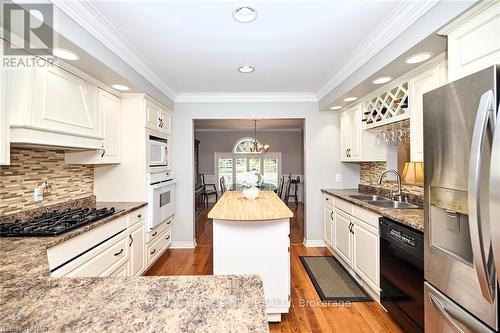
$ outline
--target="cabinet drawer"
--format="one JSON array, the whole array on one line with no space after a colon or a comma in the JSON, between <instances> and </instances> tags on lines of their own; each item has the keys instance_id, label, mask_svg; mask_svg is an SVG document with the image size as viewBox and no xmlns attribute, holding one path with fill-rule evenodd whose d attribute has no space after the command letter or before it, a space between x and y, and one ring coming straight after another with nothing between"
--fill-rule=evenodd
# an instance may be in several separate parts
<instances>
[{"instance_id":1,"label":"cabinet drawer","mask_svg":"<svg viewBox=\"0 0 500 333\"><path fill-rule=\"evenodd\" d=\"M352 213L353 205L350 203L344 200L337 198L336 199L334 203L335 207L351 215L352 215Z\"/></svg>"},{"instance_id":2,"label":"cabinet drawer","mask_svg":"<svg viewBox=\"0 0 500 333\"><path fill-rule=\"evenodd\" d=\"M128 214L128 222L127 227L130 227L146 218L146 207L143 207L136 210L135 210Z\"/></svg>"},{"instance_id":3,"label":"cabinet drawer","mask_svg":"<svg viewBox=\"0 0 500 333\"><path fill-rule=\"evenodd\" d=\"M159 225L153 229L147 232L146 243L150 243L158 238L163 231L170 227L173 221L173 217L170 217L164 222Z\"/></svg>"},{"instance_id":4,"label":"cabinet drawer","mask_svg":"<svg viewBox=\"0 0 500 333\"><path fill-rule=\"evenodd\" d=\"M367 210L354 205L353 206L352 211L352 215L358 219L364 222L377 229L378 231L379 219L381 216Z\"/></svg>"},{"instance_id":5,"label":"cabinet drawer","mask_svg":"<svg viewBox=\"0 0 500 333\"><path fill-rule=\"evenodd\" d=\"M127 242L125 237L125 233L123 233L118 241L102 249L102 251L80 265L65 275L68 277L87 277L108 276L116 269L110 270L110 268L114 266L119 266L127 261Z\"/></svg>"},{"instance_id":6,"label":"cabinet drawer","mask_svg":"<svg viewBox=\"0 0 500 333\"><path fill-rule=\"evenodd\" d=\"M333 206L335 201L334 202L334 197L330 195L326 194L324 194L323 199L324 203L329 205Z\"/></svg>"},{"instance_id":7,"label":"cabinet drawer","mask_svg":"<svg viewBox=\"0 0 500 333\"><path fill-rule=\"evenodd\" d=\"M157 237L158 239L154 242L152 244L148 244L147 255L147 265L148 267L155 262L158 257L167 249L171 242L171 235L170 228L166 230Z\"/></svg>"}]
</instances>

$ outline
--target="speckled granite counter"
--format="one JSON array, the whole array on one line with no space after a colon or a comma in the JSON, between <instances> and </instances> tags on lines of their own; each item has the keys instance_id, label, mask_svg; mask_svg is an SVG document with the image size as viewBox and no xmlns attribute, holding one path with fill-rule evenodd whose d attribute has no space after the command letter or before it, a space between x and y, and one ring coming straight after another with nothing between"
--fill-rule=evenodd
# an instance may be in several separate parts
<instances>
[{"instance_id":1,"label":"speckled granite counter","mask_svg":"<svg viewBox=\"0 0 500 333\"><path fill-rule=\"evenodd\" d=\"M97 203L96 207L111 206L125 210L113 216L88 225L57 237L7 238L0 238L0 330L9 331L132 332L268 332L262 281L258 276L181 276L159 277L115 278L50 278L46 250L47 248L105 223L112 219L145 205L144 203Z\"/></svg>"},{"instance_id":2,"label":"speckled granite counter","mask_svg":"<svg viewBox=\"0 0 500 333\"><path fill-rule=\"evenodd\" d=\"M368 203L350 197L350 195L359 194L365 194L359 192L358 189L321 189L322 192L342 199L368 210L403 224L420 231L424 231L424 226L423 209L404 209L382 208L368 204Z\"/></svg>"}]
</instances>

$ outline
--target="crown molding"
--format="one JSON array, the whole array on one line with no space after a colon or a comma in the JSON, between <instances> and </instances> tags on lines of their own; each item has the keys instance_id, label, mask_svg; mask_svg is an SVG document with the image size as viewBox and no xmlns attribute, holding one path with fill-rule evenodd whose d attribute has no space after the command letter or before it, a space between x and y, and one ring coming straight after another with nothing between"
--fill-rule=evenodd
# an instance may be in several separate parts
<instances>
[{"instance_id":1,"label":"crown molding","mask_svg":"<svg viewBox=\"0 0 500 333\"><path fill-rule=\"evenodd\" d=\"M71 0L52 0L55 6L81 26L94 37L135 70L164 94L172 100L176 100L176 92L162 79L161 75L154 67L101 13L90 1L86 0L73 1Z\"/></svg>"},{"instance_id":2,"label":"crown molding","mask_svg":"<svg viewBox=\"0 0 500 333\"><path fill-rule=\"evenodd\" d=\"M233 128L195 128L194 131L197 132L213 133L214 132L244 132L249 131L253 132L254 131L254 127L235 127ZM258 132L302 132L302 128L258 128Z\"/></svg>"},{"instance_id":3,"label":"crown molding","mask_svg":"<svg viewBox=\"0 0 500 333\"><path fill-rule=\"evenodd\" d=\"M296 93L290 92L292 93L179 93L175 101L177 103L187 103L191 102L196 103L206 103L229 102L314 102L318 102L315 94L311 93L302 93L300 92Z\"/></svg>"},{"instance_id":4,"label":"crown molding","mask_svg":"<svg viewBox=\"0 0 500 333\"><path fill-rule=\"evenodd\" d=\"M340 66L336 68L332 77L317 91L316 96L319 101L326 96L357 70L408 28L440 1L434 0L431 1L401 1L375 29L371 34L367 36L364 40L346 59Z\"/></svg>"}]
</instances>

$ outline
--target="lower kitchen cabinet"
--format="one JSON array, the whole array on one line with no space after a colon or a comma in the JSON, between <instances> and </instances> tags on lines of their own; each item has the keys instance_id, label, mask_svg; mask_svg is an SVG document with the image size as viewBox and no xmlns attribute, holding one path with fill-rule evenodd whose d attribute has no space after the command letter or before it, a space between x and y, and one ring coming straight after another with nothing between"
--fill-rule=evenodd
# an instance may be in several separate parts
<instances>
[{"instance_id":1,"label":"lower kitchen cabinet","mask_svg":"<svg viewBox=\"0 0 500 333\"><path fill-rule=\"evenodd\" d=\"M362 221L354 218L353 235L353 268L358 275L374 290L378 290L379 286L379 274L380 270L379 259L379 240L378 229L373 227Z\"/></svg>"},{"instance_id":2,"label":"lower kitchen cabinet","mask_svg":"<svg viewBox=\"0 0 500 333\"><path fill-rule=\"evenodd\" d=\"M141 275L144 271L146 267L145 252L145 223L143 219L142 221L129 228L128 242L129 240L128 248L129 254L128 271L130 276L136 276Z\"/></svg>"},{"instance_id":3,"label":"lower kitchen cabinet","mask_svg":"<svg viewBox=\"0 0 500 333\"><path fill-rule=\"evenodd\" d=\"M351 217L347 214L335 208L334 215L335 213L334 236L334 248L339 256L350 266L352 265L352 247L353 239L351 231L352 224Z\"/></svg>"},{"instance_id":4,"label":"lower kitchen cabinet","mask_svg":"<svg viewBox=\"0 0 500 333\"><path fill-rule=\"evenodd\" d=\"M333 247L333 238L334 220L334 216L333 207L329 207L329 206L325 204L324 211L324 240L328 245Z\"/></svg>"}]
</instances>

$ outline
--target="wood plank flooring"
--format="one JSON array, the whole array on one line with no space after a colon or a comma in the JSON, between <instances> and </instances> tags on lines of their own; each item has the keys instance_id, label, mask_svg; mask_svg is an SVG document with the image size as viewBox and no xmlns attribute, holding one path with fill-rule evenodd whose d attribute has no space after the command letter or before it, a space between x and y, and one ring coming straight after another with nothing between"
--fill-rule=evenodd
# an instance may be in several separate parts
<instances>
[{"instance_id":1,"label":"wood plank flooring","mask_svg":"<svg viewBox=\"0 0 500 333\"><path fill-rule=\"evenodd\" d=\"M270 323L270 332L306 332L365 333L404 332L376 302L361 302L346 304L325 304L321 302L299 258L305 255L331 255L327 248L306 248L302 245L303 235L303 218L304 210L302 205L295 209L295 204L288 205L294 212L295 217L291 220L291 283L292 305L288 314L282 315L282 323ZM197 247L193 249L169 249L149 270L145 275L212 275L212 224L204 212L197 218L196 225Z\"/></svg>"}]
</instances>

